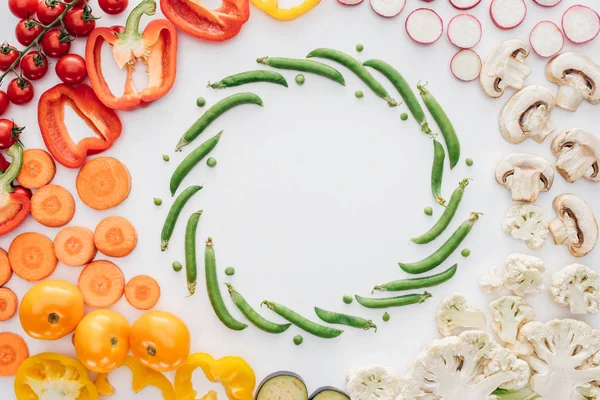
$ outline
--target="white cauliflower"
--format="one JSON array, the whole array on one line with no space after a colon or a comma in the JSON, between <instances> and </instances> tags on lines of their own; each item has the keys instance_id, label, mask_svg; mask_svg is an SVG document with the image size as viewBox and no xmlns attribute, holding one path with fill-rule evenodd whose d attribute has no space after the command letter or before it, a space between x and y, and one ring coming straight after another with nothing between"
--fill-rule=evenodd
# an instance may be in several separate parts
<instances>
[{"instance_id":1,"label":"white cauliflower","mask_svg":"<svg viewBox=\"0 0 600 400\"><path fill-rule=\"evenodd\" d=\"M520 389L525 387L529 381L530 371L526 363L517 359L513 353L501 346L493 340L490 334L482 331L467 331L459 335L432 341L423 351L413 363L402 381L400 393L397 400L487 400L497 388L508 389Z\"/></svg>"},{"instance_id":2,"label":"white cauliflower","mask_svg":"<svg viewBox=\"0 0 600 400\"><path fill-rule=\"evenodd\" d=\"M496 267L488 270L487 272L481 280L479 284L481 289L484 293L491 294L500 291L503 287L505 271L505 267Z\"/></svg>"},{"instance_id":3,"label":"white cauliflower","mask_svg":"<svg viewBox=\"0 0 600 400\"><path fill-rule=\"evenodd\" d=\"M600 275L586 266L579 264L572 264L565 267L553 275L549 291L552 298L557 304L563 307L570 307L571 314L594 314L600 312Z\"/></svg>"},{"instance_id":4,"label":"white cauliflower","mask_svg":"<svg viewBox=\"0 0 600 400\"><path fill-rule=\"evenodd\" d=\"M394 400L398 393L399 389L399 380L394 372L381 366L369 366L362 368L354 369L347 375L347 390L352 400Z\"/></svg>"},{"instance_id":5,"label":"white cauliflower","mask_svg":"<svg viewBox=\"0 0 600 400\"><path fill-rule=\"evenodd\" d=\"M545 270L544 262L536 257L519 253L513 253L505 261L505 272L503 286L519 296L538 293L544 290L543 279L543 274Z\"/></svg>"},{"instance_id":6,"label":"white cauliflower","mask_svg":"<svg viewBox=\"0 0 600 400\"><path fill-rule=\"evenodd\" d=\"M492 317L492 328L502 341L512 344L516 342L519 329L526 323L535 320L535 313L533 309L522 297L516 296L504 296L492 301L489 306Z\"/></svg>"},{"instance_id":7,"label":"white cauliflower","mask_svg":"<svg viewBox=\"0 0 600 400\"><path fill-rule=\"evenodd\" d=\"M513 238L523 240L529 248L537 250L543 246L549 234L549 220L547 215L541 208L528 204L519 204L511 207L503 220L503 230L507 233L511 234Z\"/></svg>"},{"instance_id":8,"label":"white cauliflower","mask_svg":"<svg viewBox=\"0 0 600 400\"><path fill-rule=\"evenodd\" d=\"M481 329L486 327L486 318L484 313L468 304L465 298L459 294L455 294L445 298L440 305L436 318L439 332L444 336L451 336L453 330L459 328L466 328Z\"/></svg>"}]
</instances>

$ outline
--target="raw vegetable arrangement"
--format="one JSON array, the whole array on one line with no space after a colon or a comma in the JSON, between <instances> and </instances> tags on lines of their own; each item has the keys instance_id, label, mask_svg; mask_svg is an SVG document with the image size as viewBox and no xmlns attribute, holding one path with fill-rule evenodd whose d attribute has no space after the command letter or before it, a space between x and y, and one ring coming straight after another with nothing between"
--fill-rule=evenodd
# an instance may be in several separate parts
<instances>
[{"instance_id":1,"label":"raw vegetable arrangement","mask_svg":"<svg viewBox=\"0 0 600 400\"><path fill-rule=\"evenodd\" d=\"M479 272L481 292L496 297L489 302L489 317L461 293L440 297L439 292L463 269L448 259L472 255L467 243L487 217L477 209L464 210L463 199L481 183L456 173L460 162L473 167L461 144L462 127L443 100L442 75L413 80L402 75L401 68L381 58L359 59L365 45L356 43L356 54L329 47L317 47L306 54L256 55L254 67L211 79L205 91L223 95L213 104L197 94L189 97L202 112L183 132L166 132L173 147L162 151L162 166L176 162L168 186L171 199L152 199L163 221L161 233L139 229L119 211L135 184L125 161L110 155L127 131L126 118L140 108L168 96L178 78L178 47L182 34L218 45L242 35L255 10L282 22L318 17L320 0L306 0L285 9L277 0L225 0L213 11L198 1L142 0L130 5L127 0L98 0L98 7L87 0L8 0L8 9L17 19L15 35L20 47L5 41L0 47L0 384L11 383L16 399L97 399L101 396L125 397L110 384L109 373L125 366L131 371L131 388L135 393L154 385L166 400L222 398L216 391L191 384L195 369L233 400L534 400L600 399L600 331L577 318L600 312L600 273L584 258L594 251L600 235L592 199L579 194L578 185L600 183L600 136L587 126L557 130L551 116L555 110L593 112L581 103L600 104L600 52L562 51L566 43L572 47L593 41L600 32L599 12L583 4L563 5L561 0L490 0L447 0L456 13L446 22L434 8L441 0L426 0L420 5L401 0L369 0L371 9L379 16L400 22L408 38L420 46L432 46L444 36L459 51L450 58L448 71L461 82L480 81L480 101L497 102L498 135L514 146L527 142L549 146L555 161L519 149L498 158L493 178L514 203L497 226L532 252L540 252L549 237L574 261L547 275L544 254L510 253L493 268ZM302 86L318 75L332 92L349 93L348 82L361 82L361 90L352 90L357 102L366 97L380 103L381 112L397 112L401 121L415 120L414 134L432 142L419 167L427 169L431 205L422 210L432 221L429 226L410 227L413 247L431 246L422 259L412 260L403 254L390 270L389 279L339 297L341 305L315 304L310 314L260 288L264 298L259 304L249 300L253 288L242 280L231 283L237 269L217 263L219 232L200 237L203 216L213 211L197 207L197 197L211 192L197 181L201 168L220 168L214 151L221 142L235 140L220 126L243 108L269 109L268 86L290 93L292 85ZM190 308L209 303L216 319L234 335L250 329L272 338L283 337L300 352L312 344L306 338L332 343L348 336L348 331L375 336L399 323L393 312L437 304L437 313L429 318L438 328L405 372L375 364L346 370L346 386L309 388L300 374L281 370L258 380L249 360L233 355L210 355L196 341L199 335L175 311L161 309L161 283L154 277L120 269L119 259L134 256L139 240L150 241L173 258L172 269ZM560 23L537 20L528 38L508 36L482 59L473 49L482 41L484 23L468 10L486 6L495 30L510 32L527 18L529 6L564 7ZM545 293L571 317L540 322L528 297ZM528 82L532 54L546 59L546 83ZM558 179L573 186L573 192L554 193L551 212L535 204L540 196L547 197ZM19 105L37 113L37 127L23 127L9 115ZM79 204L102 217L96 224L73 225ZM122 89L115 90L106 71L107 54L124 75ZM61 83L35 94L34 83L46 76L52 64ZM67 108L94 133L83 138L67 124ZM76 194L55 182L55 175L69 168ZM140 311L131 321L114 307L124 295L129 307ZM69 336L72 351L60 352L51 342ZM122 25L104 26L102 15L123 15ZM28 283L22 297L10 288L13 279ZM25 146L38 130L45 149ZM133 76L140 63L147 77L143 88ZM2 324L18 318L19 332L8 331ZM50 351L33 354L28 348L34 341ZM339 6L359 6L363 0L338 0ZM74 40L85 46L82 54L70 53ZM56 279L53 274L64 269L66 265L70 279ZM28 219L40 225L40 233L23 224ZM453 192L444 193L445 183L454 182ZM368 319L377 310L381 319ZM192 176L196 184L185 186ZM174 259L177 248L185 250Z\"/></svg>"}]
</instances>

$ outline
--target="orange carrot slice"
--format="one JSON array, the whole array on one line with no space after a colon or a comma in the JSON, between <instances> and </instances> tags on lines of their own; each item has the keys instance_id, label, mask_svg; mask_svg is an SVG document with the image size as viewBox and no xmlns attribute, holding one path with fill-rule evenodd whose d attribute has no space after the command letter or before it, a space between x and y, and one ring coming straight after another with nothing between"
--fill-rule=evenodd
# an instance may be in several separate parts
<instances>
[{"instance_id":1,"label":"orange carrot slice","mask_svg":"<svg viewBox=\"0 0 600 400\"><path fill-rule=\"evenodd\" d=\"M16 237L12 242L8 251L8 256L10 265L14 273L21 278L30 281L38 281L44 279L53 273L56 267L58 261L55 255L52 241L47 237L39 233L31 232L27 232Z\"/></svg>"},{"instance_id":2,"label":"orange carrot slice","mask_svg":"<svg viewBox=\"0 0 600 400\"><path fill-rule=\"evenodd\" d=\"M0 321L5 321L9 319L16 313L18 305L18 299L15 293L11 289L3 287L4 288L0 288Z\"/></svg>"},{"instance_id":3,"label":"orange carrot slice","mask_svg":"<svg viewBox=\"0 0 600 400\"><path fill-rule=\"evenodd\" d=\"M117 302L121 297L123 293L125 282L123 274L119 267L109 261L102 260L100 261L95 261L87 265L82 271L79 278L78 286L83 295L84 301L87 305L100 308L106 308Z\"/></svg>"},{"instance_id":4,"label":"orange carrot slice","mask_svg":"<svg viewBox=\"0 0 600 400\"><path fill-rule=\"evenodd\" d=\"M54 161L50 155L45 150L39 149L29 149L24 151L23 156L23 165L17 177L17 179L20 185L26 188L33 189L38 189L50 183L54 177L56 172L56 166Z\"/></svg>"},{"instance_id":5,"label":"orange carrot slice","mask_svg":"<svg viewBox=\"0 0 600 400\"><path fill-rule=\"evenodd\" d=\"M94 244L94 239L92 231L87 228L78 226L70 226L62 229L56 236L54 242L54 248L55 254L59 261L70 266L82 266L91 262L96 256L97 250Z\"/></svg>"},{"instance_id":6,"label":"orange carrot slice","mask_svg":"<svg viewBox=\"0 0 600 400\"><path fill-rule=\"evenodd\" d=\"M17 370L23 361L29 357L29 351L27 345L21 336L10 332L2 332L0 335L0 376L12 376L16 375Z\"/></svg>"},{"instance_id":7,"label":"orange carrot slice","mask_svg":"<svg viewBox=\"0 0 600 400\"><path fill-rule=\"evenodd\" d=\"M11 279L12 275L12 269L9 261L7 252L3 249L0 248L0 286L4 285Z\"/></svg>"},{"instance_id":8,"label":"orange carrot slice","mask_svg":"<svg viewBox=\"0 0 600 400\"><path fill-rule=\"evenodd\" d=\"M139 275L132 278L125 287L125 296L130 305L141 310L147 310L155 306L160 297L160 287L157 281L152 277L145 275Z\"/></svg>"},{"instance_id":9,"label":"orange carrot slice","mask_svg":"<svg viewBox=\"0 0 600 400\"><path fill-rule=\"evenodd\" d=\"M95 245L99 251L108 256L115 257L124 257L131 253L135 248L137 244L137 233L133 225L125 218L117 216L112 216L104 219L99 223L94 232L94 241Z\"/></svg>"},{"instance_id":10,"label":"orange carrot slice","mask_svg":"<svg viewBox=\"0 0 600 400\"><path fill-rule=\"evenodd\" d=\"M76 188L80 198L85 204L94 209L101 210L108 209L116 206L123 202L129 195L131 188L131 177L127 168L121 162L114 158L104 157L98 157L86 163L81 169L76 180Z\"/></svg>"},{"instance_id":11,"label":"orange carrot slice","mask_svg":"<svg viewBox=\"0 0 600 400\"><path fill-rule=\"evenodd\" d=\"M73 196L67 190L61 186L55 185L48 185L36 190L31 199L31 213L34 219L43 225L50 227L60 227L65 225L71 221L75 213L75 204Z\"/></svg>"}]
</instances>

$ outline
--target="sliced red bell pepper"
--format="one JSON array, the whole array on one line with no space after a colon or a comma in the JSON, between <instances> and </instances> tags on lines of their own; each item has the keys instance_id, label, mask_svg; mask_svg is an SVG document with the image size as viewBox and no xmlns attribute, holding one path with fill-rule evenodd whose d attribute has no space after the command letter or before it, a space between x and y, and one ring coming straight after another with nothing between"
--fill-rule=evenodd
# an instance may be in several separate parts
<instances>
[{"instance_id":1,"label":"sliced red bell pepper","mask_svg":"<svg viewBox=\"0 0 600 400\"><path fill-rule=\"evenodd\" d=\"M20 225L30 213L30 200L24 193L15 193L11 183L15 180L21 169L23 161L23 147L18 141L6 150L6 154L11 157L12 161L5 171L0 176L0 236L9 233Z\"/></svg>"},{"instance_id":2,"label":"sliced red bell pepper","mask_svg":"<svg viewBox=\"0 0 600 400\"><path fill-rule=\"evenodd\" d=\"M209 9L201 4L200 0L160 0L161 10L165 16L169 20L182 31L196 38L211 41L223 41L228 40L238 35L241 30L243 25L248 21L250 15L249 0L223 0L221 6L214 10Z\"/></svg>"},{"instance_id":3,"label":"sliced red bell pepper","mask_svg":"<svg viewBox=\"0 0 600 400\"><path fill-rule=\"evenodd\" d=\"M43 140L47 148L55 160L64 166L70 168L78 168L84 164L88 155L97 154L111 147L114 141L120 137L122 129L121 122L115 111L105 106L96 95L90 86L81 84L74 87L63 84L59 84L48 90L41 97L38 104L38 121ZM98 137L85 137L76 144L71 137L64 120L64 109L67 104L78 114L95 133Z\"/></svg>"},{"instance_id":4,"label":"sliced red bell pepper","mask_svg":"<svg viewBox=\"0 0 600 400\"><path fill-rule=\"evenodd\" d=\"M154 15L156 11L156 0L143 0L128 16L124 32L120 33L108 27L101 27L94 29L88 38L86 46L86 66L91 85L100 100L107 106L113 109L124 110L129 110L158 99L165 95L173 86L176 75L177 32L172 23L165 19L157 19L150 22L142 34L138 31L141 17L145 15ZM101 65L101 48L105 41L112 46L113 56L120 69L127 67L127 76L123 95L117 96L111 91L103 75ZM146 71L149 77L148 86L139 93L132 80L135 64L139 61L146 65Z\"/></svg>"}]
</instances>

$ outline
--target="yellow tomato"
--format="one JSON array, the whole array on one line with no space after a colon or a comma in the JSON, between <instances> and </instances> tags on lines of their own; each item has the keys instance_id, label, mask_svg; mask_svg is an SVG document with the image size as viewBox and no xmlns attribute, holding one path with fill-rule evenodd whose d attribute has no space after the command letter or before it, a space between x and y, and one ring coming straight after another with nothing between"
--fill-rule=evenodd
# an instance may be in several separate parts
<instances>
[{"instance_id":1,"label":"yellow tomato","mask_svg":"<svg viewBox=\"0 0 600 400\"><path fill-rule=\"evenodd\" d=\"M24 331L33 338L43 340L53 340L61 338L74 331L84 314L84 306L83 297L78 288L68 282L60 280L49 280L38 283L29 290L22 299L19 310L19 318Z\"/></svg>"},{"instance_id":2,"label":"yellow tomato","mask_svg":"<svg viewBox=\"0 0 600 400\"><path fill-rule=\"evenodd\" d=\"M132 325L130 335L130 345L133 356L142 364L154 370L162 372L175 370L185 362L190 352L190 334L188 329L184 322L176 316L168 312L160 311L151 311L143 315Z\"/></svg>"},{"instance_id":3,"label":"yellow tomato","mask_svg":"<svg viewBox=\"0 0 600 400\"><path fill-rule=\"evenodd\" d=\"M129 338L130 326L128 322L122 315L110 310L97 310L86 315L81 321L77 327L74 338L74 342L76 353L78 358L86 368L92 371L100 373L107 373L119 367L129 352Z\"/></svg>"}]
</instances>

